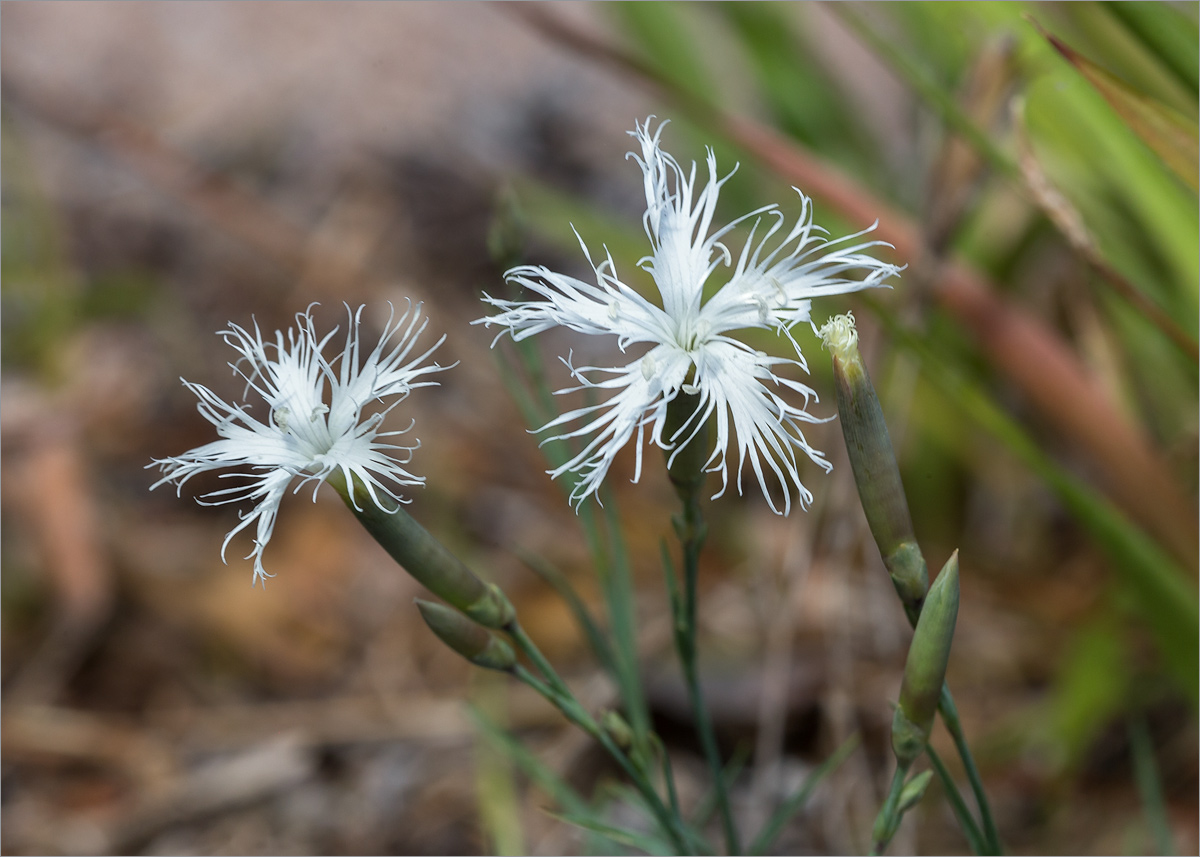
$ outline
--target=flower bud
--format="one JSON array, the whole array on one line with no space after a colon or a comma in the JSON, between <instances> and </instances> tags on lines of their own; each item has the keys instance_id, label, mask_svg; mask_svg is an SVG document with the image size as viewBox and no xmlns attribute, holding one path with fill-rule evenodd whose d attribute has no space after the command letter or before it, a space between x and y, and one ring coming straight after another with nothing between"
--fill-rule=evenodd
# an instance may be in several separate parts
<instances>
[{"instance_id":1,"label":"flower bud","mask_svg":"<svg viewBox=\"0 0 1200 857\"><path fill-rule=\"evenodd\" d=\"M897 817L901 816L915 805L920 802L933 775L933 770L925 770L906 783L901 791L897 807Z\"/></svg>"},{"instance_id":2,"label":"flower bud","mask_svg":"<svg viewBox=\"0 0 1200 857\"><path fill-rule=\"evenodd\" d=\"M835 316L819 330L832 358L840 421L855 481L872 535L911 620L921 612L921 603L928 588L928 575L925 562L916 541L908 505L881 406L857 347L857 336L852 315Z\"/></svg>"},{"instance_id":3,"label":"flower bud","mask_svg":"<svg viewBox=\"0 0 1200 857\"><path fill-rule=\"evenodd\" d=\"M515 618L514 608L499 587L484 582L416 521L398 504L383 496L379 497L383 510L367 495L361 483L355 481L353 497L348 493L344 480L337 473L328 480L339 492L348 506L371 535L408 573L432 592L480 624L490 628L503 628Z\"/></svg>"},{"instance_id":4,"label":"flower bud","mask_svg":"<svg viewBox=\"0 0 1200 857\"><path fill-rule=\"evenodd\" d=\"M930 589L921 612L907 656L899 703L893 720L892 739L893 749L900 762L911 762L922 752L929 736L944 682L947 665L954 634L959 602L958 554L955 550Z\"/></svg>"},{"instance_id":5,"label":"flower bud","mask_svg":"<svg viewBox=\"0 0 1200 857\"><path fill-rule=\"evenodd\" d=\"M634 733L624 717L618 712L614 710L608 710L601 716L600 725L619 748L627 750L632 747L634 742Z\"/></svg>"},{"instance_id":6,"label":"flower bud","mask_svg":"<svg viewBox=\"0 0 1200 857\"><path fill-rule=\"evenodd\" d=\"M477 666L502 671L511 671L516 664L516 658L513 650L509 644L459 612L442 604L416 599L416 603L425 622L436 635L450 648Z\"/></svg>"}]
</instances>

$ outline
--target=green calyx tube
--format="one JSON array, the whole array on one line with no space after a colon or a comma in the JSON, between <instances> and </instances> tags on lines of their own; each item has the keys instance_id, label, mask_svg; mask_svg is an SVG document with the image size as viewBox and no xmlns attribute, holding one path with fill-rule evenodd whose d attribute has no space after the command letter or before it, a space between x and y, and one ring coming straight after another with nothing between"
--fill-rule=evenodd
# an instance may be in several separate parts
<instances>
[{"instance_id":1,"label":"green calyx tube","mask_svg":"<svg viewBox=\"0 0 1200 857\"><path fill-rule=\"evenodd\" d=\"M696 420L704 418L698 411L701 405L701 397L696 393L680 392L668 405L662 438L674 448L663 450L668 463L668 474L678 496L685 500L697 494L707 476L704 467L712 452L710 438L711 427L707 419L697 432Z\"/></svg>"},{"instance_id":2,"label":"green calyx tube","mask_svg":"<svg viewBox=\"0 0 1200 857\"><path fill-rule=\"evenodd\" d=\"M928 574L925 561L916 541L906 496L880 403L857 346L857 335L851 315L832 318L820 331L832 358L840 421L857 489L869 526L896 590L912 622L919 615L928 589Z\"/></svg>"},{"instance_id":3,"label":"green calyx tube","mask_svg":"<svg viewBox=\"0 0 1200 857\"><path fill-rule=\"evenodd\" d=\"M919 756L928 740L941 695L956 624L959 602L959 572L958 554L956 550L945 565L927 595L907 656L898 706L894 715L892 735L893 750L901 764L909 764Z\"/></svg>"},{"instance_id":4,"label":"green calyx tube","mask_svg":"<svg viewBox=\"0 0 1200 857\"><path fill-rule=\"evenodd\" d=\"M430 591L479 624L489 628L504 628L515 619L515 610L499 587L483 581L426 530L399 505L386 496L377 494L383 509L367 493L361 484L355 483L353 497L340 473L327 479L372 537L412 576Z\"/></svg>"}]
</instances>

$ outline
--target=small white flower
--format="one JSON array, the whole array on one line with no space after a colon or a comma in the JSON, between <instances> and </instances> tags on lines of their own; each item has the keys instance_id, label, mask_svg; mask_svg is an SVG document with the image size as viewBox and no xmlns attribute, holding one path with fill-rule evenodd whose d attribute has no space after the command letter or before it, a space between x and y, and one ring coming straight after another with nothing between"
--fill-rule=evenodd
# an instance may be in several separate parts
<instances>
[{"instance_id":1,"label":"small white flower","mask_svg":"<svg viewBox=\"0 0 1200 857\"><path fill-rule=\"evenodd\" d=\"M265 571L261 556L270 539L281 500L294 479L299 479L293 494L311 482L315 491L333 473L340 470L349 485L356 476L378 506L381 493L398 502L404 502L381 478L399 485L423 485L424 479L408 472L402 465L409 464L419 441L408 447L381 440L411 431L379 431L384 417L415 388L437 384L421 377L450 367L421 364L443 343L445 336L418 356L412 356L418 338L428 323L418 303L396 318L394 309L380 339L360 367L359 325L363 307L350 314L345 346L331 361L322 352L338 328L318 339L310 310L296 315L297 327L275 333L274 341L265 341L256 323L252 333L235 324L219 334L240 356L229 366L246 381L242 404L229 405L206 387L180 379L199 398L198 411L216 427L220 439L178 456L153 461L165 474L151 489L171 481L180 492L183 484L197 473L228 468L240 468L221 477L247 480L234 487L214 491L197 500L206 505L256 501L250 512L239 512L240 522L225 538L221 558L234 535L257 521L257 532L253 547L254 583L275 575ZM266 407L258 418L250 415L246 399L252 389ZM390 402L364 419L364 407L387 398Z\"/></svg>"},{"instance_id":2,"label":"small white flower","mask_svg":"<svg viewBox=\"0 0 1200 857\"><path fill-rule=\"evenodd\" d=\"M579 242L596 275L596 285L537 266L520 266L508 271L506 278L540 295L544 300L508 301L485 295L484 300L502 311L478 322L503 326L517 341L559 325L582 333L615 335L622 352L634 344L648 348L631 362L617 368L568 366L582 387L612 391L607 401L566 412L542 428L563 430L549 439L588 438L581 452L550 474L578 473L581 477L571 497L577 503L597 491L618 451L637 433L636 482L639 477L646 430L655 444L677 454L710 418L715 422L716 440L705 469L722 473L721 496L728 484L727 451L732 430L737 442L737 480L748 459L772 510L779 512L768 493L767 468L785 489L784 515L790 510L792 488L806 507L812 496L800 481L795 452L798 448L828 472L831 464L805 440L799 424L825 421L806 412L807 401L818 399L812 388L775 374L775 366L807 367L790 329L809 318L811 298L887 285L884 281L901 269L862 252L883 242L852 243L865 232L830 242L813 222L811 200L798 190L802 214L789 232L776 242L785 220L777 205L765 205L711 232L720 187L733 173L719 179L713 150L707 150L708 182L698 186L695 162L688 172L658 145L665 121L652 133L649 120L630 133L640 142L641 153L630 153L642 169L647 207L643 220L652 253L638 262L654 279L662 306L649 301L620 280L610 254L596 265L581 237ZM789 338L797 358L770 357L729 335L744 328L771 328ZM681 392L699 396L696 412L673 436L663 437L667 406ZM750 234L736 259L722 241L737 225L753 220ZM705 302L704 286L718 269L732 268L727 281ZM790 404L778 394L787 389L803 397L804 407Z\"/></svg>"}]
</instances>

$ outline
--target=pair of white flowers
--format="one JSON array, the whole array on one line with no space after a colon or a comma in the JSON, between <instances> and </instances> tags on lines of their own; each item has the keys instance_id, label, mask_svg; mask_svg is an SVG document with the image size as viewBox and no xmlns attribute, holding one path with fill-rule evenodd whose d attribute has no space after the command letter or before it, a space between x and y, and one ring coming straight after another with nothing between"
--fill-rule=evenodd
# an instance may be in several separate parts
<instances>
[{"instance_id":1,"label":"pair of white flowers","mask_svg":"<svg viewBox=\"0 0 1200 857\"><path fill-rule=\"evenodd\" d=\"M513 301L484 296L499 312L477 323L499 326L518 340L560 326L585 334L612 335L630 362L614 367L568 365L578 384L607 394L601 402L566 412L542 428L557 431L550 439L582 438L582 449L551 475L579 474L571 499L578 503L597 491L618 452L636 435L638 480L646 438L674 455L711 421L716 439L705 469L722 474L721 495L728 485L730 438L736 438L736 482L748 461L773 511L768 472L783 488L785 515L795 493L804 507L812 497L799 478L797 449L828 471L831 464L805 440L800 424L823 421L805 410L815 391L776 372L784 366L808 370L791 332L798 323L810 322L811 298L880 286L900 269L864 253L879 241L854 243L861 234L830 242L813 222L811 201L800 192L802 211L795 225L783 236L784 216L776 205L765 206L713 230L718 194L731 174L719 178L713 151L707 152L707 180L700 184L695 163L687 171L659 146L664 122L652 131L649 120L634 131L641 153L630 153L642 169L647 208L643 220L652 252L638 263L654 279L662 305L645 298L620 279L610 254L597 263L579 239L595 277L594 284L532 265L513 268L506 278L539 295L539 300ZM342 352L328 361L323 352L336 330L319 339L310 312L297 315L297 327L266 342L256 326L252 333L233 324L222 335L240 356L233 369L267 405L263 420L250 415L245 404L229 405L205 387L184 381L200 400L199 411L216 427L221 439L178 456L156 461L165 473L160 482L181 485L197 473L234 467L239 486L206 494L201 503L256 502L224 542L254 522L258 525L253 551L256 580L270 576L261 563L282 498L293 481L316 488L335 471L363 482L374 501L382 494L399 501L395 487L424 483L405 469L416 447L388 442L409 430L380 432L382 418L414 388L437 383L425 377L446 367L425 362L442 341L419 353L415 343L427 324L419 305L390 320L376 346L360 364L359 326L362 309L352 314ZM731 336L734 330L771 329L787 338L796 357L770 356ZM669 437L665 428L668 405L682 393L695 397L696 411ZM735 257L725 241L744 223L749 235ZM716 272L726 270L729 279L706 301L703 289Z\"/></svg>"}]
</instances>

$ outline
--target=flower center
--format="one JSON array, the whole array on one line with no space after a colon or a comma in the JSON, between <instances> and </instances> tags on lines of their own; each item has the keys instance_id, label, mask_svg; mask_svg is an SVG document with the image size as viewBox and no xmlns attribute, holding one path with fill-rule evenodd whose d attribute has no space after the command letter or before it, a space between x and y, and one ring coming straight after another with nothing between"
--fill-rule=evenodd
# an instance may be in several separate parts
<instances>
[{"instance_id":1,"label":"flower center","mask_svg":"<svg viewBox=\"0 0 1200 857\"><path fill-rule=\"evenodd\" d=\"M676 336L676 342L681 349L690 354L702 347L706 342L711 329L711 324L703 319L688 319L680 324Z\"/></svg>"}]
</instances>

